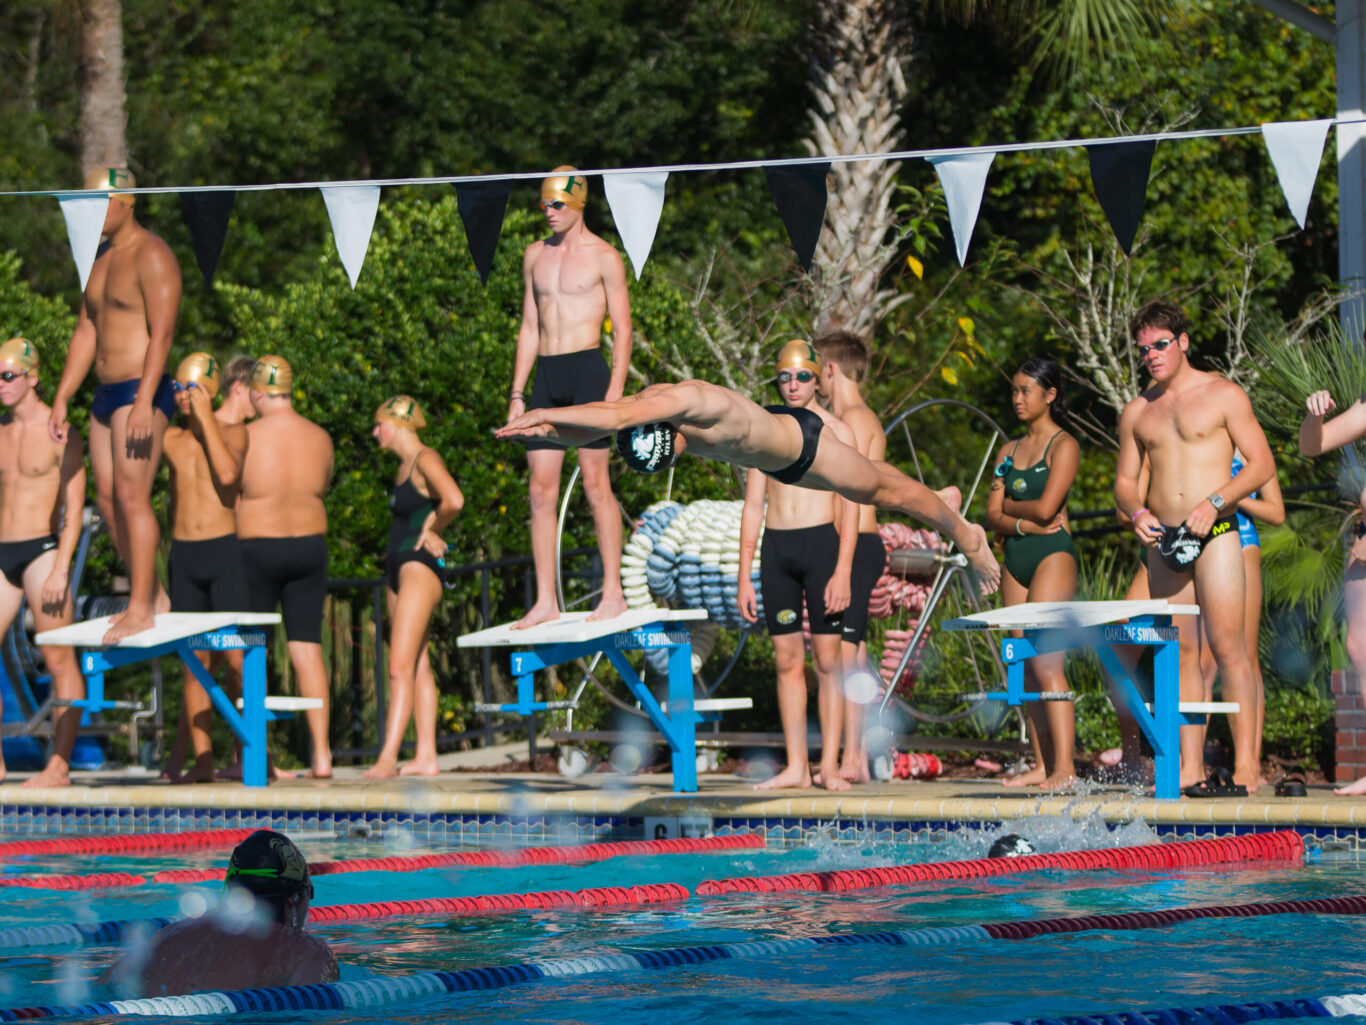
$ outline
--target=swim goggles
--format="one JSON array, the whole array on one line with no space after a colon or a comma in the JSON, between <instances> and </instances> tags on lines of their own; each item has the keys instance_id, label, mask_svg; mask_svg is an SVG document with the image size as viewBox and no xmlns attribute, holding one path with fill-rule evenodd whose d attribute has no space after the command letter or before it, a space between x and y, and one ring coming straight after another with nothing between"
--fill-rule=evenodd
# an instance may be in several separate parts
<instances>
[{"instance_id":1,"label":"swim goggles","mask_svg":"<svg viewBox=\"0 0 1366 1025\"><path fill-rule=\"evenodd\" d=\"M809 383L815 380L816 376L814 372L806 370L795 371L797 372L785 371L779 371L777 375L779 385L788 383L794 378L801 383Z\"/></svg>"},{"instance_id":2,"label":"swim goggles","mask_svg":"<svg viewBox=\"0 0 1366 1025\"><path fill-rule=\"evenodd\" d=\"M1013 467L1013 462L1012 457L1008 455L994 468L994 476L998 478L1004 478Z\"/></svg>"},{"instance_id":3,"label":"swim goggles","mask_svg":"<svg viewBox=\"0 0 1366 1025\"><path fill-rule=\"evenodd\" d=\"M1177 340L1173 338L1166 338L1155 341L1150 346L1142 345L1138 346L1137 350L1141 358L1146 358L1150 351L1154 350L1161 352L1165 350Z\"/></svg>"},{"instance_id":4,"label":"swim goggles","mask_svg":"<svg viewBox=\"0 0 1366 1025\"><path fill-rule=\"evenodd\" d=\"M23 371L14 372L12 371L4 371L0 373L0 381L7 383L11 382L18 378L26 376L27 372Z\"/></svg>"},{"instance_id":5,"label":"swim goggles","mask_svg":"<svg viewBox=\"0 0 1366 1025\"><path fill-rule=\"evenodd\" d=\"M241 868L230 864L225 875L225 888L228 881L235 877L246 876L262 879L271 880L282 883L286 882L280 875L279 870L271 868L261 868L257 869ZM314 887L310 881L306 886L307 897L311 901L314 895ZM296 886L292 889L297 891L305 888Z\"/></svg>"},{"instance_id":6,"label":"swim goggles","mask_svg":"<svg viewBox=\"0 0 1366 1025\"><path fill-rule=\"evenodd\" d=\"M543 211L552 209L557 210L563 209L566 205L565 201L558 200L552 201L540 200L540 206Z\"/></svg>"},{"instance_id":7,"label":"swim goggles","mask_svg":"<svg viewBox=\"0 0 1366 1025\"><path fill-rule=\"evenodd\" d=\"M183 383L177 380L172 380L172 389L177 393L191 389L195 389L198 387L196 382L192 381L185 383Z\"/></svg>"}]
</instances>

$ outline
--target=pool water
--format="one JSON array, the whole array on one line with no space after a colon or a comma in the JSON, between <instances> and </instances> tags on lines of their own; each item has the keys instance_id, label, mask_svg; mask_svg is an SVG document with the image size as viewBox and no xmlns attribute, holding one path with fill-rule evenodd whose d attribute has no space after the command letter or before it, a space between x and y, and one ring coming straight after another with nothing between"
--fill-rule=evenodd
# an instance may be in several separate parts
<instances>
[{"instance_id":1,"label":"pool water","mask_svg":"<svg viewBox=\"0 0 1366 1025\"><path fill-rule=\"evenodd\" d=\"M1095 931L1023 940L972 940L940 946L821 946L770 957L534 981L506 989L450 995L366 1010L264 1014L266 1021L411 1022L692 1022L760 1023L822 1021L968 1023L1366 992L1366 916L1284 916L1207 920L1133 931ZM526 911L470 916L397 917L316 927L334 947L347 980L655 949L1199 906L1366 894L1356 856L1314 853L1306 863L1168 871L1041 871L1001 878L921 884L841 894L734 894L667 905ZM449 869L319 876L315 903L326 904L676 882L694 890L703 879L982 857L1000 827L909 844L816 844L801 848L619 858L587 865ZM156 885L91 892L4 889L0 926L165 916L216 897L220 884ZM35 948L0 959L0 1007L70 1004L110 997L90 983L120 952L106 946L77 949ZM107 872L222 865L226 850L178 856L48 856L7 859L2 874ZM1028 836L1041 851L1120 846L1156 842L1141 823L1110 832L1102 824L1038 819L1009 828ZM434 850L399 833L363 841L294 836L310 861Z\"/></svg>"}]
</instances>

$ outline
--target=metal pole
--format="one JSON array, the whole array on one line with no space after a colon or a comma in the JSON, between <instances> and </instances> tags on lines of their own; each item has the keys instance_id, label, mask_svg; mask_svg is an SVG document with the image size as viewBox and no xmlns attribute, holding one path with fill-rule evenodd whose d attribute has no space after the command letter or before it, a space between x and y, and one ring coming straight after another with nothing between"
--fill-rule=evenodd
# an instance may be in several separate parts
<instances>
[{"instance_id":1,"label":"metal pole","mask_svg":"<svg viewBox=\"0 0 1366 1025\"><path fill-rule=\"evenodd\" d=\"M486 646L481 649L481 690L482 700L485 705L492 704L491 680L492 666L492 649ZM488 568L483 568L480 574L480 596L481 628L487 628L491 622L490 572ZM487 748L491 743L491 715L486 712L482 714L483 727L485 731L483 735L483 746Z\"/></svg>"},{"instance_id":2,"label":"metal pole","mask_svg":"<svg viewBox=\"0 0 1366 1025\"><path fill-rule=\"evenodd\" d=\"M354 593L348 603L351 622L351 692L352 696L351 741L352 747L359 748L363 746L363 682L362 678L363 648L361 637L361 607Z\"/></svg>"}]
</instances>

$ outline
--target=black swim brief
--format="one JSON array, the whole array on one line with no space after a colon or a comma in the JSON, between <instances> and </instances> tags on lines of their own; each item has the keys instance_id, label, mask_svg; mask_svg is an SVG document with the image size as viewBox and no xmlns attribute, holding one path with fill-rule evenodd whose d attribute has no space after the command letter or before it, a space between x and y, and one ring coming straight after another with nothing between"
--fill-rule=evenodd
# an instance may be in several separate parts
<instances>
[{"instance_id":1,"label":"black swim brief","mask_svg":"<svg viewBox=\"0 0 1366 1025\"><path fill-rule=\"evenodd\" d=\"M240 546L235 533L216 538L197 541L172 539L168 561L169 591L172 611L194 613L251 611Z\"/></svg>"},{"instance_id":2,"label":"black swim brief","mask_svg":"<svg viewBox=\"0 0 1366 1025\"><path fill-rule=\"evenodd\" d=\"M600 348L596 347L557 355L540 356L537 360L535 379L525 409L556 408L604 400L610 383L610 369ZM525 443L526 450L549 449L563 450L564 446L541 439L528 439ZM609 447L609 439L603 438L578 447L590 449L605 449Z\"/></svg>"},{"instance_id":3,"label":"black swim brief","mask_svg":"<svg viewBox=\"0 0 1366 1025\"><path fill-rule=\"evenodd\" d=\"M127 381L97 385L92 403L91 414L102 426L109 427L114 411L134 403L141 383L140 379L132 379ZM170 375L163 375L153 396L153 406L164 414L169 422L177 412L174 389Z\"/></svg>"},{"instance_id":4,"label":"black swim brief","mask_svg":"<svg viewBox=\"0 0 1366 1025\"><path fill-rule=\"evenodd\" d=\"M321 622L328 577L328 547L323 534L299 537L239 539L251 612L273 612L278 603L281 607L287 640L321 643Z\"/></svg>"},{"instance_id":5,"label":"black swim brief","mask_svg":"<svg viewBox=\"0 0 1366 1025\"><path fill-rule=\"evenodd\" d=\"M1190 532L1184 523L1177 526L1164 525L1157 547L1157 553L1168 568L1176 572L1191 570L1207 544L1213 539L1231 530L1237 531L1237 512L1231 512L1215 520L1207 537L1200 537Z\"/></svg>"},{"instance_id":6,"label":"black swim brief","mask_svg":"<svg viewBox=\"0 0 1366 1025\"><path fill-rule=\"evenodd\" d=\"M797 460L787 467L778 471L765 473L772 479L785 484L796 484L800 482L814 461L823 424L819 415L807 408L782 405L770 405L764 408L771 414L790 416L797 420L802 432L802 450Z\"/></svg>"},{"instance_id":7,"label":"black swim brief","mask_svg":"<svg viewBox=\"0 0 1366 1025\"><path fill-rule=\"evenodd\" d=\"M45 552L54 549L58 546L58 540L53 534L37 538L12 542L0 542L0 572L13 587L23 588L23 576L29 565Z\"/></svg>"}]
</instances>

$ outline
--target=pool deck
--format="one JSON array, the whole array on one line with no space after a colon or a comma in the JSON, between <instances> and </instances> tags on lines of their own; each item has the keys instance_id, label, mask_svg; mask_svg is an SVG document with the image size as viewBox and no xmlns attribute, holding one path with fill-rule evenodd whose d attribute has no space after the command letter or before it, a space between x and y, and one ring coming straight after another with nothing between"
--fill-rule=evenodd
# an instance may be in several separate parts
<instances>
[{"instance_id":1,"label":"pool deck","mask_svg":"<svg viewBox=\"0 0 1366 1025\"><path fill-rule=\"evenodd\" d=\"M814 790L756 791L752 783L731 774L704 774L697 794L675 794L668 774L588 774L572 780L555 775L501 772L444 772L436 777L367 781L359 769L339 768L333 780L292 779L253 789L231 782L175 786L146 772L78 773L71 788L23 789L21 773L0 784L0 806L8 815L24 809L204 809L295 813L383 813L551 819L679 817L781 821L992 823L1046 816L1101 819L1116 825L1141 819L1152 825L1201 825L1313 829L1330 833L1366 830L1366 799L1335 796L1329 785L1311 786L1305 798L1279 798L1271 785L1248 797L1159 801L1125 787L1084 784L1074 793L1046 793L1034 788L1008 788L993 780L891 781L857 785L842 794Z\"/></svg>"}]
</instances>

